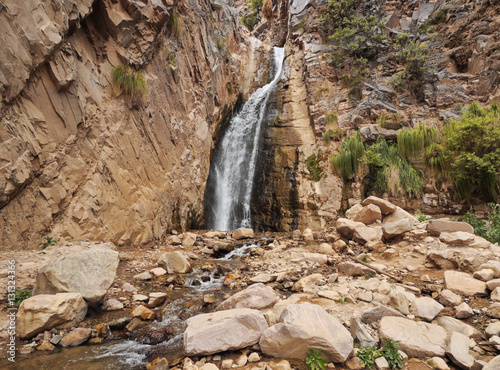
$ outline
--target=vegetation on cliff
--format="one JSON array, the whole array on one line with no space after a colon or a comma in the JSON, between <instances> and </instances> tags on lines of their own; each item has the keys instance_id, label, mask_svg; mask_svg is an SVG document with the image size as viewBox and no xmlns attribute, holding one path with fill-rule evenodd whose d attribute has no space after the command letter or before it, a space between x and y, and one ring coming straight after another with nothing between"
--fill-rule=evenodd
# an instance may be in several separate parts
<instances>
[{"instance_id":1,"label":"vegetation on cliff","mask_svg":"<svg viewBox=\"0 0 500 370\"><path fill-rule=\"evenodd\" d=\"M112 77L112 81L114 86L127 95L131 97L140 97L144 95L147 91L147 86L143 73L134 70L128 65L123 65L121 66L115 66L113 70Z\"/></svg>"}]
</instances>

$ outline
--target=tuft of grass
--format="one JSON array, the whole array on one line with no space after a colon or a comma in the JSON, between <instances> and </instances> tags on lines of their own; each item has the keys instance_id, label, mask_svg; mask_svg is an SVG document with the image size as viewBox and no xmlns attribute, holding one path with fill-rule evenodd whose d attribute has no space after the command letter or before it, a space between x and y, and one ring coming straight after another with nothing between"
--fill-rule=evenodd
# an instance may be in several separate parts
<instances>
[{"instance_id":1,"label":"tuft of grass","mask_svg":"<svg viewBox=\"0 0 500 370\"><path fill-rule=\"evenodd\" d=\"M127 65L121 66L114 66L112 77L113 85L119 89L127 95L134 97L138 96L139 97L144 95L147 91L147 85L144 76L141 72L134 71L131 67Z\"/></svg>"},{"instance_id":2,"label":"tuft of grass","mask_svg":"<svg viewBox=\"0 0 500 370\"><path fill-rule=\"evenodd\" d=\"M331 140L336 141L340 140L343 137L344 133L342 129L338 128L339 129L333 129L329 130L324 133L323 134L323 141L327 144L329 144Z\"/></svg>"},{"instance_id":3,"label":"tuft of grass","mask_svg":"<svg viewBox=\"0 0 500 370\"><path fill-rule=\"evenodd\" d=\"M170 15L166 25L167 27L168 34L172 37L179 39L182 35L183 31L179 16L172 12Z\"/></svg>"}]
</instances>

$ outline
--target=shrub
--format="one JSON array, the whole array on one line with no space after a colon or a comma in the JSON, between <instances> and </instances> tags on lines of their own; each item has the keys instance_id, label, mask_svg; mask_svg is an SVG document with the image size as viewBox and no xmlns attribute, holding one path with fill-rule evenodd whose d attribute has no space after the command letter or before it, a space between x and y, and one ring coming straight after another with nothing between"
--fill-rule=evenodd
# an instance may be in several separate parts
<instances>
[{"instance_id":1,"label":"shrub","mask_svg":"<svg viewBox=\"0 0 500 370\"><path fill-rule=\"evenodd\" d=\"M23 301L26 299L30 298L32 296L31 291L27 290L22 290L16 289L15 292L14 305L18 307L21 303Z\"/></svg>"},{"instance_id":2,"label":"shrub","mask_svg":"<svg viewBox=\"0 0 500 370\"><path fill-rule=\"evenodd\" d=\"M500 205L493 203L487 203L490 208L490 212L488 218L489 225L486 224L486 222L479 220L471 211L467 211L462 217L462 221L469 223L474 229L475 234L482 237L486 239L492 243L500 243Z\"/></svg>"},{"instance_id":3,"label":"shrub","mask_svg":"<svg viewBox=\"0 0 500 370\"><path fill-rule=\"evenodd\" d=\"M488 228L485 221L480 221L475 215L475 214L470 211L467 211L462 217L462 221L465 222L469 223L473 228L475 234L481 237L486 238L488 233Z\"/></svg>"},{"instance_id":4,"label":"shrub","mask_svg":"<svg viewBox=\"0 0 500 370\"><path fill-rule=\"evenodd\" d=\"M357 357L365 364L366 368L371 369L375 364L375 359L379 357L380 357L380 353L377 349L376 347L368 347L364 348L360 348L357 353Z\"/></svg>"},{"instance_id":5,"label":"shrub","mask_svg":"<svg viewBox=\"0 0 500 370\"><path fill-rule=\"evenodd\" d=\"M42 249L46 249L46 248L57 244L57 241L52 237L45 237L43 238L45 241L38 244L42 246Z\"/></svg>"},{"instance_id":6,"label":"shrub","mask_svg":"<svg viewBox=\"0 0 500 370\"><path fill-rule=\"evenodd\" d=\"M398 350L399 341L395 341L388 339L383 339L385 343L384 344L380 351L381 356L387 360L390 369L403 369L403 359L401 355Z\"/></svg>"},{"instance_id":7,"label":"shrub","mask_svg":"<svg viewBox=\"0 0 500 370\"><path fill-rule=\"evenodd\" d=\"M268 20L272 20L273 18L273 9L272 0L264 0L262 8L262 13L264 18Z\"/></svg>"},{"instance_id":8,"label":"shrub","mask_svg":"<svg viewBox=\"0 0 500 370\"><path fill-rule=\"evenodd\" d=\"M128 65L122 66L115 66L113 70L112 81L113 81L113 85L119 89L127 95L134 97L138 96L139 97L144 95L147 91L147 87L145 79L143 74L139 72L135 71Z\"/></svg>"},{"instance_id":9,"label":"shrub","mask_svg":"<svg viewBox=\"0 0 500 370\"><path fill-rule=\"evenodd\" d=\"M472 103L464 112L460 121L449 121L444 130L446 149L446 156L451 162L450 174L458 197L469 201L472 195L477 195L492 201L498 201L500 191L499 187L500 165L500 121L497 106L493 105L488 109L483 109L478 103Z\"/></svg>"},{"instance_id":10,"label":"shrub","mask_svg":"<svg viewBox=\"0 0 500 370\"><path fill-rule=\"evenodd\" d=\"M424 124L419 124L416 128L401 130L398 133L397 138L398 148L399 152L403 155L408 159L422 153L425 148L436 142L437 138L437 130L434 128L429 128Z\"/></svg>"},{"instance_id":11,"label":"shrub","mask_svg":"<svg viewBox=\"0 0 500 370\"><path fill-rule=\"evenodd\" d=\"M328 362L328 360L324 359L321 354L321 350L319 349L315 350L310 348L307 352L307 356L305 360L307 366L312 370L325 370L325 366Z\"/></svg>"},{"instance_id":12,"label":"shrub","mask_svg":"<svg viewBox=\"0 0 500 370\"><path fill-rule=\"evenodd\" d=\"M340 153L337 155L332 157L332 164L337 173L345 180L347 180L352 177L352 175L356 173L365 151L365 148L360 135L359 131L352 136L346 137L342 144Z\"/></svg>"},{"instance_id":13,"label":"shrub","mask_svg":"<svg viewBox=\"0 0 500 370\"><path fill-rule=\"evenodd\" d=\"M314 182L318 182L321 178L322 173L323 171L321 167L320 166L315 154L313 154L306 159L306 162L307 168Z\"/></svg>"},{"instance_id":14,"label":"shrub","mask_svg":"<svg viewBox=\"0 0 500 370\"><path fill-rule=\"evenodd\" d=\"M242 16L240 19L242 23L249 31L253 31L254 27L259 23L260 19L258 14L259 13L254 11L247 15Z\"/></svg>"},{"instance_id":15,"label":"shrub","mask_svg":"<svg viewBox=\"0 0 500 370\"><path fill-rule=\"evenodd\" d=\"M170 36L179 39L182 35L182 24L181 24L179 16L172 12L169 17L167 21L167 30Z\"/></svg>"}]
</instances>

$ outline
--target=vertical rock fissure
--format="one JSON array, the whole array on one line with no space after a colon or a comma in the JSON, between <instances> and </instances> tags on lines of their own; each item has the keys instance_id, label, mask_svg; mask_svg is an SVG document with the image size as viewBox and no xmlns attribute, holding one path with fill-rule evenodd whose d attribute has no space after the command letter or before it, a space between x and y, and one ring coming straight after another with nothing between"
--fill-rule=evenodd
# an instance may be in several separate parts
<instances>
[{"instance_id":1,"label":"vertical rock fissure","mask_svg":"<svg viewBox=\"0 0 500 370\"><path fill-rule=\"evenodd\" d=\"M278 83L281 78L284 55L284 48L274 48L274 59L275 73L272 81L259 89L250 97L239 112L232 117L227 130L222 138L213 158L208 179L206 196L208 216L208 227L220 230L230 230L240 227L251 227L251 213L250 209L253 186L262 135L262 129L267 119L269 98L275 90Z\"/></svg>"}]
</instances>

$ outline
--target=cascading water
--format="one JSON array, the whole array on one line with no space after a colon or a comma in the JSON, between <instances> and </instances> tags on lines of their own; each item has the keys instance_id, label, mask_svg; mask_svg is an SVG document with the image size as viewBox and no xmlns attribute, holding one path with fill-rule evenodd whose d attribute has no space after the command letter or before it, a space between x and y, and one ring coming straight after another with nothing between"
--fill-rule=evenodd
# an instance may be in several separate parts
<instances>
[{"instance_id":1,"label":"cascading water","mask_svg":"<svg viewBox=\"0 0 500 370\"><path fill-rule=\"evenodd\" d=\"M274 66L275 72L273 80L268 84L258 89L248 100L237 114L232 117L228 127L214 155L210 170L207 189L212 192L208 197L208 228L220 230L231 230L241 227L251 227L250 205L258 152L262 134L262 127L266 120L267 106L269 99L281 78L284 56L284 48L274 48Z\"/></svg>"}]
</instances>

